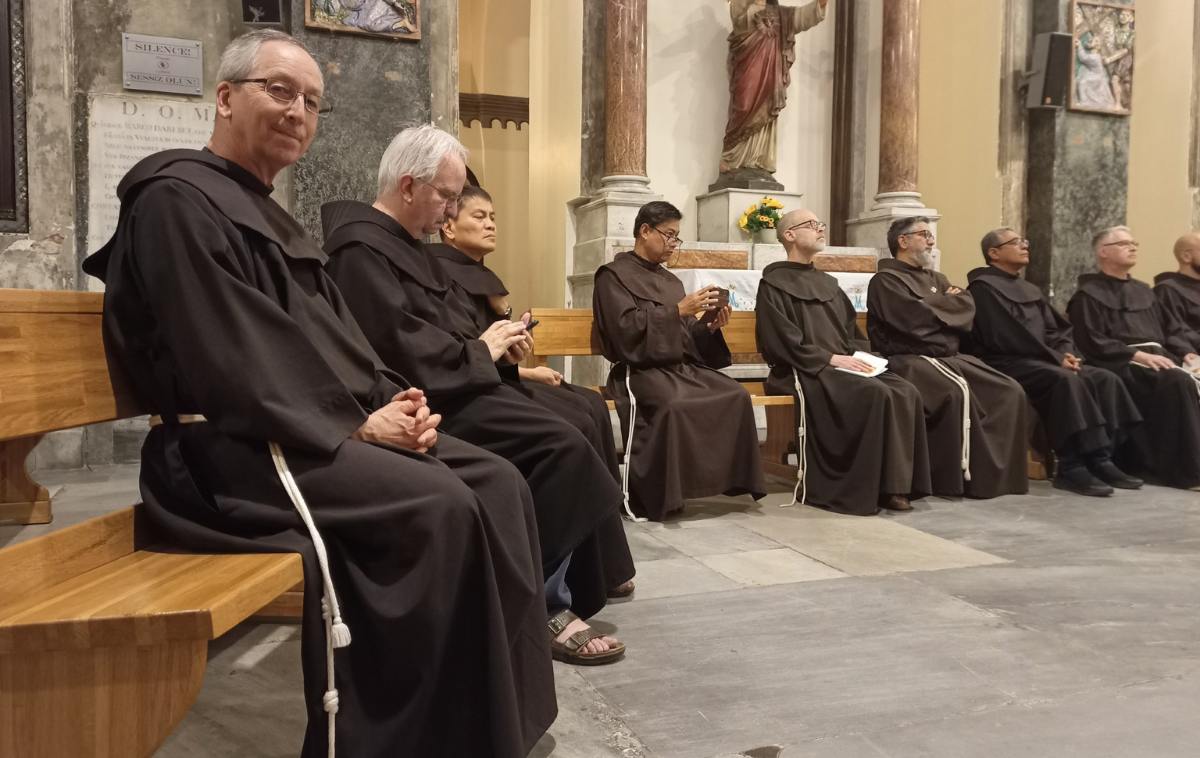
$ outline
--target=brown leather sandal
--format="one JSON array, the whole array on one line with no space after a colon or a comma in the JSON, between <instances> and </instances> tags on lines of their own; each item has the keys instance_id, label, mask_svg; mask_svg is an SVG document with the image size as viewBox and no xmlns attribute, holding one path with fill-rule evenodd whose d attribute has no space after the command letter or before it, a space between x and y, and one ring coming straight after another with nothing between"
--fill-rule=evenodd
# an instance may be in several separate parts
<instances>
[{"instance_id":1,"label":"brown leather sandal","mask_svg":"<svg viewBox=\"0 0 1200 758\"><path fill-rule=\"evenodd\" d=\"M619 642L608 650L601 653L591 653L581 652L588 642L606 635L590 627L576 632L568 637L565 642L558 642L555 638L564 631L569 624L579 618L569 610L564 610L549 619L548 626L550 632L552 656L554 660L575 665L602 665L618 661L625 654L625 645Z\"/></svg>"}]
</instances>

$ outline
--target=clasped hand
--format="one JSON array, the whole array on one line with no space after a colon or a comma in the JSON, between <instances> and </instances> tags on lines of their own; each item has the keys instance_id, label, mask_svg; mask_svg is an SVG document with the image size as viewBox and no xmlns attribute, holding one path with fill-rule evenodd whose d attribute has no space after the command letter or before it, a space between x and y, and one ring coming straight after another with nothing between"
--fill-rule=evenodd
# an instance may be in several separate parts
<instances>
[{"instance_id":1,"label":"clasped hand","mask_svg":"<svg viewBox=\"0 0 1200 758\"><path fill-rule=\"evenodd\" d=\"M1077 373L1080 369L1082 364L1082 360L1070 353L1065 353L1062 365L1063 368Z\"/></svg>"},{"instance_id":2,"label":"clasped hand","mask_svg":"<svg viewBox=\"0 0 1200 758\"><path fill-rule=\"evenodd\" d=\"M437 443L436 429L441 419L441 414L431 414L424 394L420 389L411 388L396 394L388 404L371 414L366 421L351 437L355 440L367 442L379 442L424 453Z\"/></svg>"}]
</instances>

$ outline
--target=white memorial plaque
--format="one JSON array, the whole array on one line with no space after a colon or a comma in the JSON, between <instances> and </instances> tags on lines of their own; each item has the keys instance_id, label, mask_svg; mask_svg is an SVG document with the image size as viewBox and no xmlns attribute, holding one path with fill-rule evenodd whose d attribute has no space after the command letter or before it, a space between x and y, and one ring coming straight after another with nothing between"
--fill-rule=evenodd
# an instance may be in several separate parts
<instances>
[{"instance_id":1,"label":"white memorial plaque","mask_svg":"<svg viewBox=\"0 0 1200 758\"><path fill-rule=\"evenodd\" d=\"M124 33L122 37L123 85L125 89L145 90L190 95L201 95L203 91L203 66L202 43L197 41Z\"/></svg>"},{"instance_id":2,"label":"white memorial plaque","mask_svg":"<svg viewBox=\"0 0 1200 758\"><path fill-rule=\"evenodd\" d=\"M203 147L211 137L216 105L209 103L97 95L91 98L89 103L88 250L91 254L108 241L116 227L120 203L115 194L118 183L135 164L149 155L169 149Z\"/></svg>"}]
</instances>

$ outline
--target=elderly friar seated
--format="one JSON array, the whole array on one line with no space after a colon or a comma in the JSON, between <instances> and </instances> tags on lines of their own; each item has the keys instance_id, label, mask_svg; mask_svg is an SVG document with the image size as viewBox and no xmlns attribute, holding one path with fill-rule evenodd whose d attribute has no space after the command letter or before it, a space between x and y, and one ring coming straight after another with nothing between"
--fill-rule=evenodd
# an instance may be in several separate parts
<instances>
[{"instance_id":1,"label":"elderly friar seated","mask_svg":"<svg viewBox=\"0 0 1200 758\"><path fill-rule=\"evenodd\" d=\"M738 383L717 371L733 360L720 329L729 323L730 306L720 307L717 289L708 286L686 296L681 281L664 266L679 243L681 212L668 202L656 201L642 206L635 219L635 250L621 253L595 273L593 311L605 358L613 363L606 389L616 401L624 435L628 502L632 516L658 521L684 507L684 500L722 494L751 494L757 499L766 493L753 410L748 393Z\"/></svg>"},{"instance_id":2,"label":"elderly friar seated","mask_svg":"<svg viewBox=\"0 0 1200 758\"><path fill-rule=\"evenodd\" d=\"M1184 335L1191 345L1194 352L1200 352L1200 233L1193 233L1179 237L1174 246L1174 254L1179 265L1177 272L1166 272L1155 276L1154 292L1164 319L1173 319L1183 327Z\"/></svg>"},{"instance_id":3,"label":"elderly friar seated","mask_svg":"<svg viewBox=\"0 0 1200 758\"><path fill-rule=\"evenodd\" d=\"M870 377L873 367L853 354L871 349L858 327L854 307L834 277L813 267L813 259L825 246L825 224L807 209L787 213L778 224L788 260L767 265L756 296L756 333L759 349L771 368L765 387L771 395L791 395L796 401L799 487L805 493L799 499L843 513L872 516L880 507L896 511L911 510L910 498L924 496L930 489L926 432L921 397L914 386L890 371Z\"/></svg>"},{"instance_id":4,"label":"elderly friar seated","mask_svg":"<svg viewBox=\"0 0 1200 758\"><path fill-rule=\"evenodd\" d=\"M1181 324L1165 315L1150 287L1129 274L1137 261L1138 245L1127 227L1119 226L1096 233L1092 243L1100 272L1079 275L1078 288L1068 304L1068 316L1073 326L1075 341L1087 362L1119 374L1145 422L1133 430L1129 441L1117 451L1116 462L1124 469L1155 484L1192 489L1200 487L1200 398L1194 378L1179 364L1196 360L1196 349L1188 339Z\"/></svg>"},{"instance_id":5,"label":"elderly friar seated","mask_svg":"<svg viewBox=\"0 0 1200 758\"><path fill-rule=\"evenodd\" d=\"M980 242L986 265L968 273L969 290L977 306L972 335L972 352L990 366L1018 380L1044 424L1058 461L1053 486L1090 497L1111 495L1113 488L1138 489L1144 482L1121 471L1110 459L1117 447L1141 421L1141 416L1117 374L1082 362L1082 353L1073 340L1071 326L1050 304L1040 289L1019 275L1029 263L1029 243L1010 227L990 231Z\"/></svg>"},{"instance_id":6,"label":"elderly friar seated","mask_svg":"<svg viewBox=\"0 0 1200 758\"><path fill-rule=\"evenodd\" d=\"M429 246L455 283L466 295L477 330L483 334L497 321L510 320L513 314L508 291L500 277L485 264L485 257L496 253L498 225L491 196L482 188L466 184L458 198L458 214L445 220L439 233L443 241ZM560 415L583 433L604 462L615 480L620 482L620 472L610 413L604 398L596 391L564 381L562 374L548 366L522 367L515 374L510 370L501 373L505 382L534 401ZM634 565L629 550L609 549L601 553L609 597L625 597L633 592ZM600 527L602 543L620 546L626 542L615 535L606 535L604 530L623 530L621 519L607 519Z\"/></svg>"},{"instance_id":7,"label":"elderly friar seated","mask_svg":"<svg viewBox=\"0 0 1200 758\"><path fill-rule=\"evenodd\" d=\"M443 417L442 429L513 462L526 478L535 502L554 657L568 662L588 664L611 662L622 656L625 646L583 622L604 606L610 581L604 576L603 550L623 551L630 562L623 529L596 530L607 519L619 520L622 491L584 436L560 417L503 383L502 374L513 371L528 349L526 324L499 319L482 332L477 329L466 297L420 239L439 230L444 217L457 215L459 195L465 183L467 151L454 137L430 125L406 128L390 142L381 160L375 204L341 200L322 208L328 270L384 364L420 384ZM617 542L601 545L602 537Z\"/></svg>"},{"instance_id":8,"label":"elderly friar seated","mask_svg":"<svg viewBox=\"0 0 1200 758\"><path fill-rule=\"evenodd\" d=\"M155 414L142 450L141 491L149 516L189 548L207 551L302 553L305 581L302 657L309 720L303 755L372 758L425 755L525 756L556 715L533 502L519 471L502 459L440 433L421 392L381 364L322 266L327 257L296 221L269 197L276 174L306 153L325 107L321 70L298 41L276 31L256 31L232 41L219 64L214 132L206 150L165 151L141 161L119 184L120 218L113 239L85 262L85 271L106 281L103 333L113 365L128 374L140 402Z\"/></svg>"},{"instance_id":9,"label":"elderly friar seated","mask_svg":"<svg viewBox=\"0 0 1200 758\"><path fill-rule=\"evenodd\" d=\"M928 435L932 490L935 495L986 498L1028 492L1026 457L1027 401L1019 384L974 357L959 352L961 338L970 333L975 313L974 299L933 268L933 238L928 217L899 218L890 227L886 238L893 258L882 260L868 288L868 333L872 347L889 360L889 369L913 383L922 394Z\"/></svg>"}]
</instances>

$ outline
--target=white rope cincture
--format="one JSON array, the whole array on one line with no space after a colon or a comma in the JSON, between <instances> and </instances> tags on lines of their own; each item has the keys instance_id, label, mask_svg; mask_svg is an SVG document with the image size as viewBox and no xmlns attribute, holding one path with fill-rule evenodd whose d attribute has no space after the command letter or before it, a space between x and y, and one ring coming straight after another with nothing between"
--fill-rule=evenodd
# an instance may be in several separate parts
<instances>
[{"instance_id":1,"label":"white rope cincture","mask_svg":"<svg viewBox=\"0 0 1200 758\"><path fill-rule=\"evenodd\" d=\"M965 481L971 481L970 466L970 431L971 427L970 414L970 389L967 380L953 371L937 359L927 356L921 356L962 390L964 398L963 405L962 436L963 436L961 465Z\"/></svg>"},{"instance_id":2,"label":"white rope cincture","mask_svg":"<svg viewBox=\"0 0 1200 758\"><path fill-rule=\"evenodd\" d=\"M632 390L630 381L631 373L631 367L626 366L626 373L625 382L630 401L630 412L628 437L624 448L623 491L624 518L632 522L639 523L648 521L647 518L634 516L630 503L629 476L632 463L632 446L635 429L636 413L636 398Z\"/></svg>"},{"instance_id":3,"label":"white rope cincture","mask_svg":"<svg viewBox=\"0 0 1200 758\"><path fill-rule=\"evenodd\" d=\"M793 494L793 500L789 503L784 504L780 507L790 507L798 504L805 505L807 492L806 478L807 468L806 445L806 400L800 382L797 369L793 368L794 383L797 396L798 423L797 428L797 481Z\"/></svg>"},{"instance_id":4,"label":"white rope cincture","mask_svg":"<svg viewBox=\"0 0 1200 758\"><path fill-rule=\"evenodd\" d=\"M301 492L291 473L280 446L273 441L269 445L273 461L281 481L291 501L307 527L314 545L323 579L322 615L326 628L327 689L323 698L323 706L328 715L328 758L335 758L335 726L339 703L335 677L334 660L334 649L347 647L352 641L348 626L343 622L328 566L328 561L325 546Z\"/></svg>"}]
</instances>

